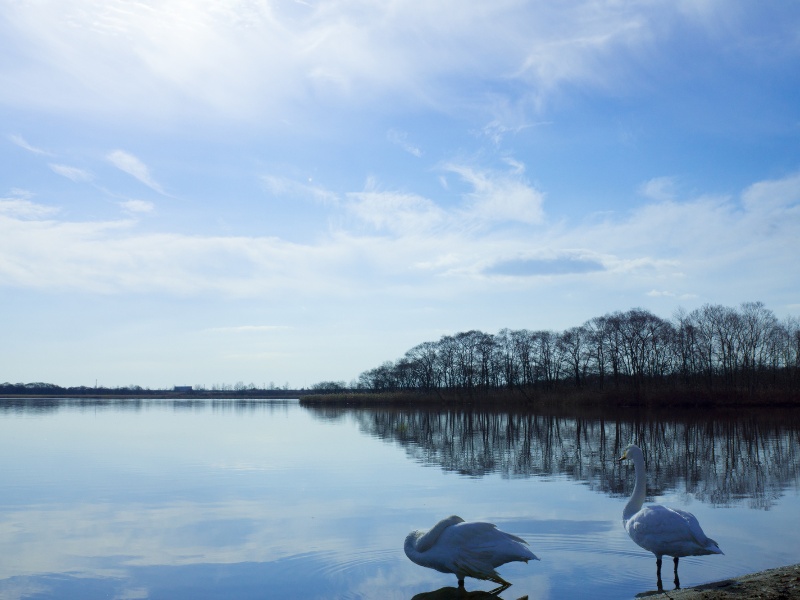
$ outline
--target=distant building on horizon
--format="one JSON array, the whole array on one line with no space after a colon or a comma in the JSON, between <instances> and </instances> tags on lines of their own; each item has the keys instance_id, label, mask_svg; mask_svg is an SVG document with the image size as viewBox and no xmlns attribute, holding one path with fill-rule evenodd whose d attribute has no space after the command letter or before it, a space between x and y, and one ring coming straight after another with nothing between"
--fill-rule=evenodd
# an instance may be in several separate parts
<instances>
[{"instance_id":1,"label":"distant building on horizon","mask_svg":"<svg viewBox=\"0 0 800 600\"><path fill-rule=\"evenodd\" d=\"M176 392L192 392L193 389L191 385L187 386L174 386L173 391Z\"/></svg>"}]
</instances>

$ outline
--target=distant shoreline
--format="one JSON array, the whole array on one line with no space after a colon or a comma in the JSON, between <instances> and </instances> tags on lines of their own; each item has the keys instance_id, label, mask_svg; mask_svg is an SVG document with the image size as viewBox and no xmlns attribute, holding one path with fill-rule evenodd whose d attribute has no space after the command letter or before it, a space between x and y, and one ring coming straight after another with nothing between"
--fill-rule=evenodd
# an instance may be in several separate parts
<instances>
[{"instance_id":1,"label":"distant shoreline","mask_svg":"<svg viewBox=\"0 0 800 600\"><path fill-rule=\"evenodd\" d=\"M0 393L0 400L142 400L153 399L190 401L218 399L224 400L298 399L303 406L330 406L363 407L378 406L444 408L467 407L529 409L638 409L650 410L677 409L719 409L800 408L800 390L759 391L751 394L721 390L673 390L659 389L650 391L618 390L520 390L409 390L382 392L353 390L325 393L313 390L233 390L229 391L199 390L183 391L161 390L129 390L121 391L84 389L76 394L66 390L55 393Z\"/></svg>"},{"instance_id":2,"label":"distant shoreline","mask_svg":"<svg viewBox=\"0 0 800 600\"><path fill-rule=\"evenodd\" d=\"M56 400L146 400L154 399L163 400L205 400L220 399L243 400L256 400L273 399L278 400L297 399L311 392L305 391L295 391L289 390L278 393L266 392L242 394L235 392L150 392L128 393L93 393L71 394L67 393L51 394L0 394L0 401L7 400L25 400L29 399Z\"/></svg>"}]
</instances>

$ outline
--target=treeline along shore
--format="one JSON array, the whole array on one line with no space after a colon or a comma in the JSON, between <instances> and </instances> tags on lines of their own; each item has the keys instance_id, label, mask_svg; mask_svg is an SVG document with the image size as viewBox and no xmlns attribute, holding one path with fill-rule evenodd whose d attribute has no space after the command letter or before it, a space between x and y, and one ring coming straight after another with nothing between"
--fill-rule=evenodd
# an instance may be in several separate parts
<instances>
[{"instance_id":1,"label":"treeline along shore","mask_svg":"<svg viewBox=\"0 0 800 600\"><path fill-rule=\"evenodd\" d=\"M400 358L365 371L348 390L343 383L329 382L315 385L316 395L304 397L305 402L335 401L350 402L500 402L518 404L689 404L693 405L794 404L800 399L800 319L791 317L781 321L760 302L747 302L736 308L708 304L689 313L680 309L670 321L638 308L597 317L564 331L503 329L496 335L473 330L416 345Z\"/></svg>"},{"instance_id":2,"label":"treeline along shore","mask_svg":"<svg viewBox=\"0 0 800 600\"><path fill-rule=\"evenodd\" d=\"M607 406L729 406L800 405L800 318L790 317L780 320L762 302L746 302L735 308L710 304L689 312L679 309L669 321L640 308L606 314L564 331L516 329L503 329L496 334L472 330L417 344L398 359L367 370L349 384L342 381L323 381L304 389L275 388L263 389L251 384L222 385L207 389L201 386L178 386L171 390L149 390L135 385L121 388L65 388L47 383L0 384L0 397L23 396L61 397L242 398L300 398L303 403L323 402L352 404L401 403L451 404L456 403L506 404L542 407L568 405Z\"/></svg>"}]
</instances>

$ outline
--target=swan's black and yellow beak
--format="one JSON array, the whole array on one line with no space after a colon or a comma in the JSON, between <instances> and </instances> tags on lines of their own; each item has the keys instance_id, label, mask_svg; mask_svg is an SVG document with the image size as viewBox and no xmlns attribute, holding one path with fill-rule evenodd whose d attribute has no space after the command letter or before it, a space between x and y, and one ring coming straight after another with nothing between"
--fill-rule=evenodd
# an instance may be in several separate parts
<instances>
[{"instance_id":1,"label":"swan's black and yellow beak","mask_svg":"<svg viewBox=\"0 0 800 600\"><path fill-rule=\"evenodd\" d=\"M624 451L622 455L616 460L619 462L621 462L627 459L627 451Z\"/></svg>"}]
</instances>

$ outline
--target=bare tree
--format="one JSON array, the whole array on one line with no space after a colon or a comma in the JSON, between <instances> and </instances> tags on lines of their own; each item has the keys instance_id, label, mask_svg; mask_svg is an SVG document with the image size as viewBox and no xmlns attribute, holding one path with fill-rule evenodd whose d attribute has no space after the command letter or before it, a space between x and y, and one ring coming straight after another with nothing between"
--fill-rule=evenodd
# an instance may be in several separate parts
<instances>
[{"instance_id":1,"label":"bare tree","mask_svg":"<svg viewBox=\"0 0 800 600\"><path fill-rule=\"evenodd\" d=\"M739 310L708 304L689 313L679 309L671 322L640 308L607 314L561 332L502 329L496 336L476 330L442 336L438 342L424 342L412 348L397 362L389 362L361 374L356 385L361 388L375 390L410 389L465 389L534 388L540 386L550 390L565 385L604 388L609 375L616 389L631 386L636 390L667 385L680 380L684 386L705 386L728 390L753 392L758 386L771 385L796 386L800 381L800 320L793 318L781 322L760 302L742 303Z\"/></svg>"},{"instance_id":2,"label":"bare tree","mask_svg":"<svg viewBox=\"0 0 800 600\"><path fill-rule=\"evenodd\" d=\"M557 343L561 354L568 365L574 379L575 386L580 387L587 368L589 354L588 349L589 333L584 326L580 326L570 328L561 333L558 337Z\"/></svg>"}]
</instances>

